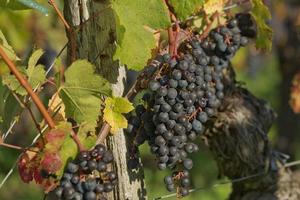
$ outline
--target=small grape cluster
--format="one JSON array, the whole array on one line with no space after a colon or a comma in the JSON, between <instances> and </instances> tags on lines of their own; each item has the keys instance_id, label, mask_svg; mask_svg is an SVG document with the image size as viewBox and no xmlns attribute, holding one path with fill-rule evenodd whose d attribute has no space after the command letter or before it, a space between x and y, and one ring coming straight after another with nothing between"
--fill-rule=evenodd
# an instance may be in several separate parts
<instances>
[{"instance_id":1,"label":"small grape cluster","mask_svg":"<svg viewBox=\"0 0 300 200\"><path fill-rule=\"evenodd\" d=\"M225 25L212 30L204 40L201 40L196 36L183 44L178 58L173 58L168 54L160 55L145 70L145 76L150 77L155 77L148 83L148 90L143 97L145 104L137 106L134 114L129 116L127 132L135 136L135 142L138 146L147 140L152 153L156 155L158 168L162 170L168 167L176 171L170 176L165 177L165 183L168 190L171 191L177 190L182 197L188 194L190 183L188 172L193 166L193 162L187 155L198 151L199 147L194 143L198 136L204 132L207 121L213 117L222 103L224 96L223 72L228 66L230 60L241 46L247 45L249 37L255 36L255 31L249 14L239 14Z\"/></svg>"},{"instance_id":2,"label":"small grape cluster","mask_svg":"<svg viewBox=\"0 0 300 200\"><path fill-rule=\"evenodd\" d=\"M117 183L117 176L115 172L109 171L110 165L113 161L113 156L111 152L107 150L104 145L99 144L95 146L92 150L88 151L84 151L80 152L76 159L68 163L61 179L58 187L54 191L57 198L63 200L107 200L103 193L108 193L112 191L114 187Z\"/></svg>"}]
</instances>

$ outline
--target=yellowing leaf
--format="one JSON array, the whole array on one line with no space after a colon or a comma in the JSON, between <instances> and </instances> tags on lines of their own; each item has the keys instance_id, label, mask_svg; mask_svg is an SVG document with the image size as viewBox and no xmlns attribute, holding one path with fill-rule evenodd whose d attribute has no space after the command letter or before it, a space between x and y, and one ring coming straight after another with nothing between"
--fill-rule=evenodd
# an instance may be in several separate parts
<instances>
[{"instance_id":1,"label":"yellowing leaf","mask_svg":"<svg viewBox=\"0 0 300 200\"><path fill-rule=\"evenodd\" d=\"M63 103L62 104L62 100L59 96L58 93L55 93L49 101L48 106L48 110L51 115L54 115L52 114L56 113L53 119L55 122L64 121L66 120L65 115L65 107ZM59 109L58 111L56 110Z\"/></svg>"},{"instance_id":2,"label":"yellowing leaf","mask_svg":"<svg viewBox=\"0 0 300 200\"><path fill-rule=\"evenodd\" d=\"M272 49L272 42L273 32L271 28L266 24L266 21L271 19L271 15L269 10L266 5L265 6L262 0L251 0L252 6L253 6L252 9L251 14L255 20L257 25L257 30L256 47L259 48L269 51Z\"/></svg>"},{"instance_id":3,"label":"yellowing leaf","mask_svg":"<svg viewBox=\"0 0 300 200\"><path fill-rule=\"evenodd\" d=\"M122 97L114 97L112 98L108 97L105 101L105 106L103 119L111 126L111 131L113 134L117 132L119 129L128 127L127 126L127 120L122 114L130 112L133 108L132 103L131 103L126 99Z\"/></svg>"},{"instance_id":4,"label":"yellowing leaf","mask_svg":"<svg viewBox=\"0 0 300 200\"><path fill-rule=\"evenodd\" d=\"M106 107L109 106L109 108L113 110L114 112L123 113L127 113L133 110L133 108L132 103L131 103L126 99L122 97L115 97L113 98L107 98L106 102L105 100Z\"/></svg>"},{"instance_id":5,"label":"yellowing leaf","mask_svg":"<svg viewBox=\"0 0 300 200\"><path fill-rule=\"evenodd\" d=\"M128 124L127 121L127 120L122 114L115 112L111 111L113 110L106 109L105 111L104 109L104 119L111 127L111 133L115 134L118 130L122 128L126 128Z\"/></svg>"},{"instance_id":6,"label":"yellowing leaf","mask_svg":"<svg viewBox=\"0 0 300 200\"><path fill-rule=\"evenodd\" d=\"M205 4L204 3L203 8L206 14L212 14L216 12L222 12L224 6L226 2L225 0L207 0Z\"/></svg>"}]
</instances>

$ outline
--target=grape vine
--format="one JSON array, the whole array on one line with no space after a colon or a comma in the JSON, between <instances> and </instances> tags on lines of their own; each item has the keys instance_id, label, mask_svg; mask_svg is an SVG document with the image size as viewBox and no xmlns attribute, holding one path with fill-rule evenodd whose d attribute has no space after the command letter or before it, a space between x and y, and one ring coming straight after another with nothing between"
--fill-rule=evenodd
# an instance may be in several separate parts
<instances>
[{"instance_id":1,"label":"grape vine","mask_svg":"<svg viewBox=\"0 0 300 200\"><path fill-rule=\"evenodd\" d=\"M110 4L101 10L93 10L92 6L80 5L80 16L74 17L75 8L68 7L74 3L65 1L65 17L59 9L54 0L49 0L50 4L66 28L68 40L68 67L64 70L57 66L55 77L47 78L43 66L39 66L38 59L43 53L42 49L35 51L30 58L26 69L19 66L18 58L0 32L0 55L11 71L3 73L2 85L16 96L33 101L42 115L45 123L36 121L34 115L30 112L40 134L27 149L0 141L0 145L22 151L17 164L21 178L24 182L28 183L34 180L43 187L45 193L50 193L62 200L74 199L79 200L106 200L109 192L113 191L121 181L117 174L123 174L121 167L117 167L119 173L115 172L113 154L103 145L109 133L116 134L122 129L133 138L134 148L129 150L131 160L124 160L128 157L114 153L126 154L127 142L112 143L114 155L118 157L116 165L127 162L134 165L139 163L138 146L146 142L156 159L157 169L162 170L168 169L172 172L163 179L167 190L171 192L176 191L178 197L188 196L191 186L191 169L195 166L190 155L199 151L197 140L209 127L209 122L216 118L225 97L224 75L227 71L230 61L237 51L248 44L250 38L257 37L257 46L269 49L272 32L263 20L269 19L267 9L260 0L251 0L253 8L250 13L237 14L223 23L219 20L225 16L226 1L150 1L142 0L138 2L117 0L109 2L90 1L91 5ZM124 97L116 91L111 78L99 68L108 68L117 63L115 60L126 65L131 70L144 70L137 79L135 84ZM44 105L33 88L37 88L46 83L56 87L47 109ZM143 89L143 103L134 108L130 100ZM91 36L98 52L87 50L80 42L89 41ZM84 29L94 28L94 33L86 37ZM169 53L161 53L157 55L156 51L165 52L164 44L169 44ZM204 20L201 26L191 25L198 19ZM102 21L113 23L112 27L102 27ZM104 17L94 27L97 15ZM152 62L144 68L145 63L151 56ZM121 190L132 184L130 179ZM93 63L78 58L93 59ZM62 64L55 60L51 66ZM150 15L145 14L148 10L155 11ZM217 28L213 24L217 18ZM16 121L8 129L9 133ZM127 8L131 8L131 12L127 12ZM4 99L4 104L10 101ZM199 28L203 33L198 33ZM16 117L14 112L12 118Z\"/></svg>"},{"instance_id":2,"label":"grape vine","mask_svg":"<svg viewBox=\"0 0 300 200\"><path fill-rule=\"evenodd\" d=\"M145 74L153 79L148 83L148 89L143 98L145 105L138 105L135 110L135 113L131 114L128 119L129 124L126 132L131 135L135 136L135 144L140 145L147 141L150 147L151 151L156 157L158 169L162 170L169 168L173 171L172 175L164 177L164 181L168 191L177 191L179 196L184 196L188 195L190 186L189 172L193 167L193 161L189 158L189 154L196 153L199 149L195 141L205 130L207 122L216 115L218 109L221 105L224 94L223 74L229 64L230 60L240 48L248 44L248 38L255 37L255 26L249 14L238 14L228 21L226 25L217 27L209 32L208 37L202 40L197 35L182 44L179 48L179 55L172 57L168 54L158 56L152 64L146 68Z\"/></svg>"}]
</instances>

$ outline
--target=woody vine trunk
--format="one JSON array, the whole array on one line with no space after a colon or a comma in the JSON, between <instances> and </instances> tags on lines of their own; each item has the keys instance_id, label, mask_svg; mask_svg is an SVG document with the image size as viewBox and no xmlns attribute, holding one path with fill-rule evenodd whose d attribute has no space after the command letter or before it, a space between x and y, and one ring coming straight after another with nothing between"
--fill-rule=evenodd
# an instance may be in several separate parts
<instances>
[{"instance_id":1,"label":"woody vine trunk","mask_svg":"<svg viewBox=\"0 0 300 200\"><path fill-rule=\"evenodd\" d=\"M113 85L113 92L115 96L122 96L124 89L124 83L126 79L126 72L124 67L120 65L117 61L113 61L113 55L115 50L116 28L115 17L108 1L72 0L65 0L64 7L64 14L66 19L73 29L73 32L66 32L69 40L68 47L68 55L67 59L69 65L74 58L79 59L87 59L96 66L96 71L110 81ZM108 137L106 141L108 146L113 152L115 160L115 170L117 171L119 183L108 199L120 200L146 199L143 169L141 163L139 163L139 167L133 171L128 168L127 162L129 158L129 152L132 148L128 137L121 131L112 137Z\"/></svg>"},{"instance_id":2,"label":"woody vine trunk","mask_svg":"<svg viewBox=\"0 0 300 200\"><path fill-rule=\"evenodd\" d=\"M299 174L294 174L288 169L283 167L285 160L283 154L272 149L268 139L268 132L275 118L275 114L271 107L263 100L257 98L246 89L239 86L235 79L232 67L231 72L226 75L226 92L223 104L216 118L211 122L209 130L204 134L203 139L212 152L217 163L220 175L225 176L232 180L257 174L257 175L245 181L232 183L232 192L229 199L234 200L285 200L283 199L295 200L300 198L300 189Z\"/></svg>"}]
</instances>

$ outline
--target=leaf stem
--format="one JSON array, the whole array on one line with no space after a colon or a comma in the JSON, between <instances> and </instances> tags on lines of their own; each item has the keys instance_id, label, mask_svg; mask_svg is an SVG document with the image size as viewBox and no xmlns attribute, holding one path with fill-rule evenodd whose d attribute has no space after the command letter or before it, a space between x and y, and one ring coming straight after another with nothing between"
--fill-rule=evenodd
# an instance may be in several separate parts
<instances>
[{"instance_id":1,"label":"leaf stem","mask_svg":"<svg viewBox=\"0 0 300 200\"><path fill-rule=\"evenodd\" d=\"M14 63L12 62L2 48L0 46L0 55L3 59L5 63L6 63L10 70L14 75L22 86L25 89L32 99L41 113L46 122L49 126L51 129L55 127L55 124L53 120L47 111L42 102L35 92L34 92L32 88L28 82L18 70Z\"/></svg>"},{"instance_id":2,"label":"leaf stem","mask_svg":"<svg viewBox=\"0 0 300 200\"><path fill-rule=\"evenodd\" d=\"M79 149L80 152L84 151L85 149L81 142L80 143L80 139L78 138L76 133L72 130L71 133L70 132L72 138L76 144Z\"/></svg>"}]
</instances>

